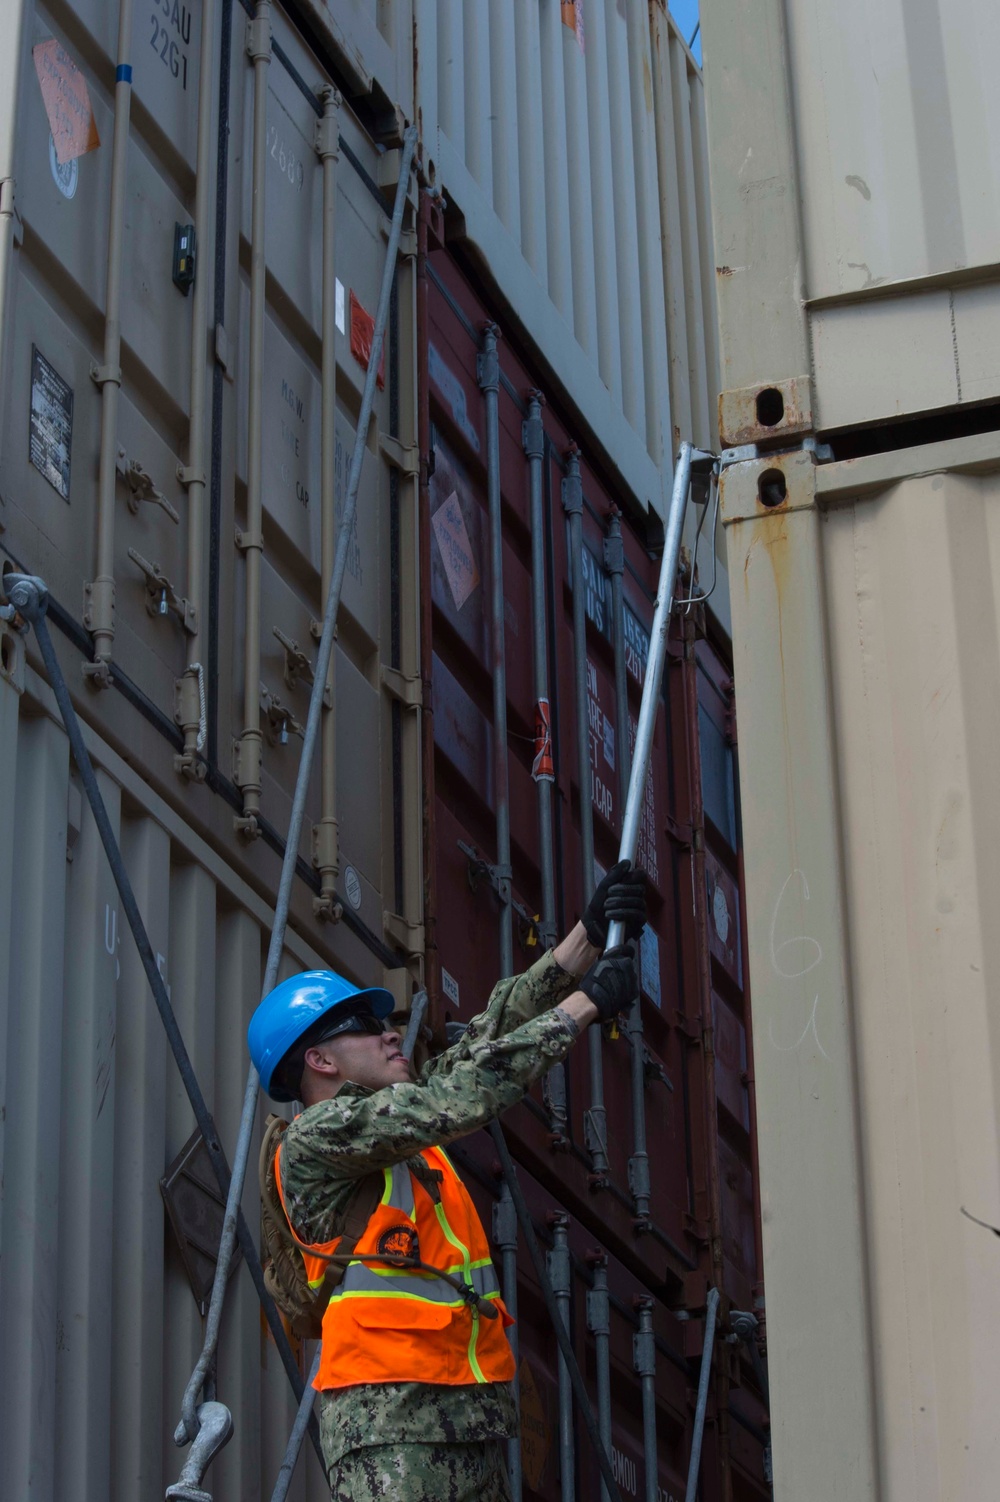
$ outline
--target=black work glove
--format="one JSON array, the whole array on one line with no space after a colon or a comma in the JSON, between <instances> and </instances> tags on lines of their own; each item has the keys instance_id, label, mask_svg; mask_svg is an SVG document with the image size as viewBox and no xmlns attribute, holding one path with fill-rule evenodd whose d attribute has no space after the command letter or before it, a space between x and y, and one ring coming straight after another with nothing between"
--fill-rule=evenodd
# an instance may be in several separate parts
<instances>
[{"instance_id":1,"label":"black work glove","mask_svg":"<svg viewBox=\"0 0 1000 1502\"><path fill-rule=\"evenodd\" d=\"M610 950L595 962L582 978L578 987L597 1007L600 1021L605 1023L629 1007L639 992L633 944L626 944Z\"/></svg>"},{"instance_id":2,"label":"black work glove","mask_svg":"<svg viewBox=\"0 0 1000 1502\"><path fill-rule=\"evenodd\" d=\"M646 872L633 868L630 861L624 860L612 867L596 888L582 916L582 920L589 941L594 947L602 949L606 946L610 922L623 922L626 940L638 939L646 920Z\"/></svg>"}]
</instances>

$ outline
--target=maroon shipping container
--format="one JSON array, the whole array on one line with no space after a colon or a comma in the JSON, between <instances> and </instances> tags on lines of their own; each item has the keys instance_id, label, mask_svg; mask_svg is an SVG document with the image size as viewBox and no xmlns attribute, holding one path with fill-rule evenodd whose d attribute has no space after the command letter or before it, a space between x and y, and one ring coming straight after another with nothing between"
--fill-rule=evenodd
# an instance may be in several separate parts
<instances>
[{"instance_id":1,"label":"maroon shipping container","mask_svg":"<svg viewBox=\"0 0 1000 1502\"><path fill-rule=\"evenodd\" d=\"M732 1311L763 1311L752 1094L752 1043L746 987L731 686L724 642L707 634L704 608L674 615L655 734L638 857L649 874L650 921L641 945L642 1075L650 1179L648 1215L636 1215L634 1179L632 1038L602 1043L605 1127L593 1112L587 1040L566 1063L565 1090L541 1087L503 1119L541 1240L566 1235L571 1271L564 1298L578 1360L593 1388L596 1346L587 1321L595 1268L606 1264L610 1304L613 1460L622 1495L646 1497L641 1391L633 1344L640 1300L653 1300L658 1497L684 1497L709 1287L722 1295L698 1492L705 1500L767 1497L767 1415L761 1357ZM422 215L419 272L421 452L428 457L422 501L426 880L428 983L434 1029L469 1020L484 1004L502 969L497 831L497 778L485 402L476 370L485 328L496 312L443 243L439 211L427 200ZM545 626L551 735L555 931L568 932L586 902L578 734L587 737L589 771L582 809L592 811L595 878L617 858L624 801L621 747L635 733L659 568L656 520L620 516L624 555L620 653L624 656L629 726L623 724L615 676L616 620L605 545L615 508L614 477L593 467L586 438L560 420L558 393L545 393L541 474L545 537ZM527 367L501 326L498 419L514 969L538 957L544 920L536 756L544 754L535 702L530 475L523 425L542 374ZM599 1497L599 1473L581 1424L559 1423L558 1358L550 1320L521 1243L517 1268L523 1424L522 1465L525 1497L566 1498L559 1472L572 1455L579 1498ZM495 1148L485 1133L464 1142L457 1156L488 1224L501 1187ZM577 581L564 498L569 456L579 444L583 545ZM585 600L585 702L577 704L573 593L579 586ZM595 1173L594 1145L607 1150Z\"/></svg>"}]
</instances>

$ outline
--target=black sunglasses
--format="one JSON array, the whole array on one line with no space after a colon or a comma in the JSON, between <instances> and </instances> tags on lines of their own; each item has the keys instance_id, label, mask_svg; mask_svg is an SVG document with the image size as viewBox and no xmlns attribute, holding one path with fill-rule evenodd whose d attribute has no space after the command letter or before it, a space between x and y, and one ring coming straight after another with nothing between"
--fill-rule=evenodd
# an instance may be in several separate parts
<instances>
[{"instance_id":1,"label":"black sunglasses","mask_svg":"<svg viewBox=\"0 0 1000 1502\"><path fill-rule=\"evenodd\" d=\"M333 1026L311 1041L310 1046L315 1046L338 1035L350 1033L366 1034L376 1036L380 1035L387 1030L384 1021L369 1011L359 1012L342 1022Z\"/></svg>"}]
</instances>

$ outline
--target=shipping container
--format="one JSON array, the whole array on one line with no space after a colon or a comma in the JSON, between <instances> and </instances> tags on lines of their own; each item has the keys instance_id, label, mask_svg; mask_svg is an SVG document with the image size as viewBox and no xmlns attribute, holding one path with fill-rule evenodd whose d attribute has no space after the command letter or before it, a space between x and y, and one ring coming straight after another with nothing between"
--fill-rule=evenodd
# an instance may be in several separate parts
<instances>
[{"instance_id":1,"label":"shipping container","mask_svg":"<svg viewBox=\"0 0 1000 1502\"><path fill-rule=\"evenodd\" d=\"M1000 1371L991 1332L999 1315L995 1228L1000 1222L995 1016L989 931L998 897L991 789L997 727L995 561L998 368L990 335L996 315L997 103L987 60L997 14L988 5L898 6L880 3L832 8L770 4L705 6L703 19L722 377L723 517L727 531L746 877L748 963L753 996L776 1499L970 1499L994 1494L998 1439L990 1402Z\"/></svg>"},{"instance_id":2,"label":"shipping container","mask_svg":"<svg viewBox=\"0 0 1000 1502\"><path fill-rule=\"evenodd\" d=\"M441 1021L469 1021L504 967L500 920L504 874L498 827L507 782L514 969L531 962L549 920L559 934L573 925L594 882L616 859L624 802L622 751L635 733L659 568L649 534L625 520L554 402L540 405L536 374L505 337L500 342L497 467L502 504L503 653L498 657L491 603L493 568L488 500L490 455L482 354L491 311L437 236L441 215L429 204L422 217L427 259L420 272L426 332L428 468L425 551L433 747L426 756L425 793L428 804L428 987ZM755 1205L751 1029L744 971L731 678L701 608L680 617L671 639L637 858L649 874L650 920L641 944L642 1034L604 1045L598 1092L586 1046L573 1052L563 1079L550 1081L504 1118L513 1151L531 1175L548 1213L569 1216L569 1237L581 1247L575 1284L582 1310L588 1243L609 1257L626 1311L636 1298L652 1297L663 1359L657 1370L661 1455L665 1461L686 1422L683 1372L697 1345L687 1314L700 1321L708 1286L719 1287L728 1310L759 1311L761 1272ZM719 1361L716 1420L703 1464L704 1496L766 1495L762 1455L764 1408L748 1352ZM533 659L539 644L547 663L551 767L549 837L556 853L552 913L546 912L538 715ZM634 1426L641 1454L641 1410L634 1372L614 1385L616 1422ZM541 590L533 593L537 512L532 513L532 452L537 456L543 525ZM539 1368L529 1344L530 1387L556 1406L551 1369ZM637 1092L646 1127L650 1185L642 1205L643 1151L633 1128ZM497 752L494 683L502 675L507 753ZM574 493L582 499L582 545L577 564L570 515ZM621 614L612 588L615 535L621 537ZM489 1165L494 1149L475 1138L467 1149ZM582 638L574 631L574 592L583 595ZM582 652L584 697L577 698L576 652ZM624 704L616 698L616 656L627 693ZM566 1496L589 1495L583 1472ZM584 891L587 852L592 843L593 874ZM518 1307L533 1300L530 1286L518 1290ZM741 1453L729 1436L743 1422ZM637 1086L631 1051L642 1049Z\"/></svg>"},{"instance_id":3,"label":"shipping container","mask_svg":"<svg viewBox=\"0 0 1000 1502\"><path fill-rule=\"evenodd\" d=\"M309 793L281 975L318 964L393 990L402 1015L426 986L433 1046L484 1002L506 959L496 896L497 752L483 394L476 378L484 322L497 318L508 752L514 969L575 921L588 879L614 861L645 666L672 452L680 436L711 443L717 382L701 75L662 5L491 8L484 28L461 5L157 4L132 16L82 0L17 5L0 124L0 553L4 566L45 577L53 638L186 1045L227 1153L233 1150L246 1070L244 1028L259 994L334 539L342 516L406 123L421 122L420 170L406 184L404 227L347 565L323 738ZM199 1348L222 1211L188 1097L167 1047L33 636L0 621L0 802L9 834L0 868L0 1308L2 1447L11 1496L91 1502L163 1492L185 1459L171 1438ZM727 591L675 619L638 856L651 874L651 922L642 942L642 1030L603 1044L604 1118L585 1048L506 1122L537 1234L552 1257L576 1352L595 1403L607 1350L613 1466L624 1497L647 1495L645 1447L655 1442L658 1495L684 1496L709 1288L722 1295L699 1493L708 1502L766 1497L767 1412L758 1338L737 1339L736 1311L763 1316L750 1007L746 968ZM585 1433L567 1413L549 1314L520 1236L511 1241L492 1143L480 1133L455 1153L519 1298L523 1497L599 1496ZM237 1265L225 1312L217 1385L237 1430L204 1483L218 1497L270 1497L295 1403L245 1268ZM541 540L552 759L553 903L546 909L538 826L531 539ZM710 506L691 507L680 590L720 579ZM315 1502L327 1489L308 1443L289 1496ZM635 1132L637 1101L646 1119L649 1189ZM580 557L562 504L579 496ZM657 1419L643 1427L643 1370ZM532 527L530 468L545 521ZM242 1203L256 1229L256 1185Z\"/></svg>"}]
</instances>

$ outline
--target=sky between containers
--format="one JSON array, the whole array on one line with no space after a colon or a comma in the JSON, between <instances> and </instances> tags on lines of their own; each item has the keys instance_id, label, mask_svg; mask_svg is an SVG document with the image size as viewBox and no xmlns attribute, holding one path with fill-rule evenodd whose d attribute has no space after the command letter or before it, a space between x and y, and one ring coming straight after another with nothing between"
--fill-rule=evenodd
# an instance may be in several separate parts
<instances>
[{"instance_id":1,"label":"sky between containers","mask_svg":"<svg viewBox=\"0 0 1000 1502\"><path fill-rule=\"evenodd\" d=\"M698 0L670 0L669 8L676 20L685 39L690 43L693 34L699 22L699 5ZM692 45L692 51L700 66L702 59L700 30Z\"/></svg>"}]
</instances>

